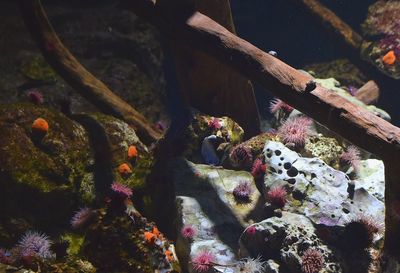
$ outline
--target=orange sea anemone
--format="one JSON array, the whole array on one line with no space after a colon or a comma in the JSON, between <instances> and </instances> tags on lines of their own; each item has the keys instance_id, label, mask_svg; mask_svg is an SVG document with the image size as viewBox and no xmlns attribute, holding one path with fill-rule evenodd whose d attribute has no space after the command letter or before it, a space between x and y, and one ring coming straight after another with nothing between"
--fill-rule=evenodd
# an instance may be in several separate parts
<instances>
[{"instance_id":1,"label":"orange sea anemone","mask_svg":"<svg viewBox=\"0 0 400 273\"><path fill-rule=\"evenodd\" d=\"M160 232L157 227L153 227L152 233L156 236L159 237L161 233Z\"/></svg>"},{"instance_id":2,"label":"orange sea anemone","mask_svg":"<svg viewBox=\"0 0 400 273\"><path fill-rule=\"evenodd\" d=\"M144 238L147 243L151 243L152 244L154 243L156 239L156 235L155 235L151 232L144 232Z\"/></svg>"},{"instance_id":3,"label":"orange sea anemone","mask_svg":"<svg viewBox=\"0 0 400 273\"><path fill-rule=\"evenodd\" d=\"M393 50L392 50L388 52L382 57L382 61L387 65L392 65L394 64L396 60L396 56Z\"/></svg>"},{"instance_id":4,"label":"orange sea anemone","mask_svg":"<svg viewBox=\"0 0 400 273\"><path fill-rule=\"evenodd\" d=\"M47 133L47 132L49 128L48 122L44 119L43 118L39 118L35 120L32 125L32 130L33 132L42 133Z\"/></svg>"},{"instance_id":5,"label":"orange sea anemone","mask_svg":"<svg viewBox=\"0 0 400 273\"><path fill-rule=\"evenodd\" d=\"M174 261L174 257L172 251L168 250L166 250L165 253L165 255L168 261L170 262Z\"/></svg>"},{"instance_id":6,"label":"orange sea anemone","mask_svg":"<svg viewBox=\"0 0 400 273\"><path fill-rule=\"evenodd\" d=\"M128 158L131 159L136 158L138 154L138 152L136 146L132 145L130 147L129 145L128 152Z\"/></svg>"},{"instance_id":7,"label":"orange sea anemone","mask_svg":"<svg viewBox=\"0 0 400 273\"><path fill-rule=\"evenodd\" d=\"M130 167L127 163L124 163L120 165L119 164L118 171L121 175L128 175L132 173L132 171Z\"/></svg>"}]
</instances>

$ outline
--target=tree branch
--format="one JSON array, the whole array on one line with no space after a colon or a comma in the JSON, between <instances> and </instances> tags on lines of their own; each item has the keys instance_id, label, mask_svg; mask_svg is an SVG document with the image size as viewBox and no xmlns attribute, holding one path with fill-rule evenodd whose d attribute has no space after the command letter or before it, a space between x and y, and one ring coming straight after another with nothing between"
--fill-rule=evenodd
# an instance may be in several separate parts
<instances>
[{"instance_id":1,"label":"tree branch","mask_svg":"<svg viewBox=\"0 0 400 273\"><path fill-rule=\"evenodd\" d=\"M394 162L399 162L400 156L400 129L371 113L351 103L344 98L320 86L313 88L312 79L309 75L303 73L289 66L271 55L266 53L244 40L236 36L214 21L199 12L195 12L185 21L163 17L162 10L156 8L154 2L147 0L129 1L130 8L158 26L162 32L178 42L191 46L195 49L203 51L234 68L251 79L258 82L275 95L356 145L379 156L384 160L386 168L386 216L385 251L400 261L400 236L396 235L400 226L400 219L393 216L394 204L400 204L400 184L397 180L400 176L400 168L394 166Z\"/></svg>"},{"instance_id":2,"label":"tree branch","mask_svg":"<svg viewBox=\"0 0 400 273\"><path fill-rule=\"evenodd\" d=\"M161 133L152 127L145 117L138 112L131 106L116 95L102 82L84 68L62 43L52 27L42 6L40 0L19 0L19 5L24 21L32 36L41 50L43 55L47 61L58 74L78 92L102 111L118 118L122 119L135 128L142 141L148 144L161 138Z\"/></svg>"}]
</instances>

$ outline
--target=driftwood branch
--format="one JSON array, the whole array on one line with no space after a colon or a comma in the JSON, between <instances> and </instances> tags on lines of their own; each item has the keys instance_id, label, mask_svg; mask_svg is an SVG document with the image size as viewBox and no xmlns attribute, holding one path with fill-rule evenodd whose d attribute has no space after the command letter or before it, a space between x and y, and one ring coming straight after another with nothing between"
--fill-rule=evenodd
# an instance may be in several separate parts
<instances>
[{"instance_id":1,"label":"driftwood branch","mask_svg":"<svg viewBox=\"0 0 400 273\"><path fill-rule=\"evenodd\" d=\"M326 26L330 29L334 31L339 38L352 48L357 50L360 48L362 41L362 37L356 32L346 23L333 12L329 9L320 3L316 0L295 0L299 1Z\"/></svg>"},{"instance_id":2,"label":"driftwood branch","mask_svg":"<svg viewBox=\"0 0 400 273\"><path fill-rule=\"evenodd\" d=\"M43 55L47 61L58 74L69 84L84 97L102 111L122 119L135 128L142 141L148 144L161 138L161 134L158 130L153 128L144 116L143 116L131 106L116 95L102 82L84 68L62 43L52 27L42 6L40 0L19 0L19 5L24 21L32 36L41 50Z\"/></svg>"},{"instance_id":3,"label":"driftwood branch","mask_svg":"<svg viewBox=\"0 0 400 273\"><path fill-rule=\"evenodd\" d=\"M400 156L400 129L371 113L355 105L338 95L320 86L312 88L311 77L293 68L274 57L264 52L248 42L236 36L220 25L206 16L198 12L193 13L186 21L163 16L162 10L158 9L152 0L138 0L129 2L130 8L157 25L162 32L178 42L189 45L196 49L203 51L234 68L251 79L258 82L275 95L356 145L382 158L386 166L386 216L385 251L400 261L400 236L398 232L400 228L400 219L394 216L395 205L400 203L400 185L397 181L400 177L400 170L394 166L394 162L399 162Z\"/></svg>"},{"instance_id":4,"label":"driftwood branch","mask_svg":"<svg viewBox=\"0 0 400 273\"><path fill-rule=\"evenodd\" d=\"M373 103L377 101L379 97L380 93L380 91L378 85L372 80L370 80L357 90L355 97L361 101L368 105Z\"/></svg>"}]
</instances>

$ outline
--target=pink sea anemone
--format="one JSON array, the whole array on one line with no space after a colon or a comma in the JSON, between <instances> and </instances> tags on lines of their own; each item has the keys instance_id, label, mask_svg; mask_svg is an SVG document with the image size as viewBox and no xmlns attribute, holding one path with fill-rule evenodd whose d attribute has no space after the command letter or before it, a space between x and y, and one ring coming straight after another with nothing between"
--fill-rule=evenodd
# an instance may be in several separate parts
<instances>
[{"instance_id":1,"label":"pink sea anemone","mask_svg":"<svg viewBox=\"0 0 400 273\"><path fill-rule=\"evenodd\" d=\"M196 236L197 232L196 228L191 225L187 225L183 226L181 230L181 234L184 238L189 239L193 239L194 236Z\"/></svg>"},{"instance_id":2,"label":"pink sea anemone","mask_svg":"<svg viewBox=\"0 0 400 273\"><path fill-rule=\"evenodd\" d=\"M255 160L254 160L252 168L251 173L254 178L259 178L263 176L266 172L266 164L263 164L262 160L258 158Z\"/></svg>"},{"instance_id":3,"label":"pink sea anemone","mask_svg":"<svg viewBox=\"0 0 400 273\"><path fill-rule=\"evenodd\" d=\"M325 260L322 254L319 250L309 248L309 249L304 252L301 258L302 260L302 271L305 273L317 273L323 268L325 264Z\"/></svg>"},{"instance_id":4,"label":"pink sea anemone","mask_svg":"<svg viewBox=\"0 0 400 273\"><path fill-rule=\"evenodd\" d=\"M279 111L279 110L283 110L284 112L288 113L292 112L294 108L282 101L283 100L277 99L273 99L270 103L269 109L272 114L273 112L273 114Z\"/></svg>"},{"instance_id":5,"label":"pink sea anemone","mask_svg":"<svg viewBox=\"0 0 400 273\"><path fill-rule=\"evenodd\" d=\"M193 268L198 272L205 272L209 270L213 265L215 261L215 256L210 251L206 250L201 250L192 260Z\"/></svg>"},{"instance_id":6,"label":"pink sea anemone","mask_svg":"<svg viewBox=\"0 0 400 273\"><path fill-rule=\"evenodd\" d=\"M250 168L252 164L253 158L252 154L249 148L246 147L242 145L236 145L232 150L230 154L230 159L233 166L237 168Z\"/></svg>"},{"instance_id":7,"label":"pink sea anemone","mask_svg":"<svg viewBox=\"0 0 400 273\"><path fill-rule=\"evenodd\" d=\"M294 117L296 118L291 118L285 121L278 130L278 135L284 143L293 143L297 147L304 147L306 139L309 135L310 128L312 123L312 119L305 117Z\"/></svg>"},{"instance_id":8,"label":"pink sea anemone","mask_svg":"<svg viewBox=\"0 0 400 273\"><path fill-rule=\"evenodd\" d=\"M267 193L267 198L268 200L271 204L281 208L282 207L284 207L286 203L286 198L287 192L284 187L280 186L278 186L271 188Z\"/></svg>"},{"instance_id":9,"label":"pink sea anemone","mask_svg":"<svg viewBox=\"0 0 400 273\"><path fill-rule=\"evenodd\" d=\"M94 215L94 214L93 210L87 207L84 207L75 212L70 222L73 229L77 229L80 228L84 226L91 220Z\"/></svg>"},{"instance_id":10,"label":"pink sea anemone","mask_svg":"<svg viewBox=\"0 0 400 273\"><path fill-rule=\"evenodd\" d=\"M35 104L43 104L44 100L42 93L37 89L30 89L27 94L28 97L31 102Z\"/></svg>"},{"instance_id":11,"label":"pink sea anemone","mask_svg":"<svg viewBox=\"0 0 400 273\"><path fill-rule=\"evenodd\" d=\"M125 198L129 198L133 195L133 191L127 186L117 182L114 182L111 186L111 188L114 192L120 196Z\"/></svg>"},{"instance_id":12,"label":"pink sea anemone","mask_svg":"<svg viewBox=\"0 0 400 273\"><path fill-rule=\"evenodd\" d=\"M238 185L233 189L233 195L237 201L242 202L249 202L250 200L251 194L253 193L253 189L248 181L240 181Z\"/></svg>"},{"instance_id":13,"label":"pink sea anemone","mask_svg":"<svg viewBox=\"0 0 400 273\"><path fill-rule=\"evenodd\" d=\"M250 235L252 235L256 234L257 230L255 226L248 226L250 227L246 228L245 232Z\"/></svg>"},{"instance_id":14,"label":"pink sea anemone","mask_svg":"<svg viewBox=\"0 0 400 273\"><path fill-rule=\"evenodd\" d=\"M221 128L222 128L221 122L220 122L219 118L215 118L215 116L213 119L208 122L208 126L212 129L217 129L217 130Z\"/></svg>"},{"instance_id":15,"label":"pink sea anemone","mask_svg":"<svg viewBox=\"0 0 400 273\"><path fill-rule=\"evenodd\" d=\"M360 151L356 146L350 145L351 146L347 147L346 151L344 152L340 155L340 161L344 163L349 164L355 168L358 168L360 164L361 157L360 156Z\"/></svg>"}]
</instances>

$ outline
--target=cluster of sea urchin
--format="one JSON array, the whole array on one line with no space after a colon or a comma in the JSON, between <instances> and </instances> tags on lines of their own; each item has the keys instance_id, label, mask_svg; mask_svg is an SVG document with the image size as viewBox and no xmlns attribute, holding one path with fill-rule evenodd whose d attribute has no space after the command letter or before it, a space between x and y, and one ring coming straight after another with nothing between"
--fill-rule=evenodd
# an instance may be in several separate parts
<instances>
[{"instance_id":1,"label":"cluster of sea urchin","mask_svg":"<svg viewBox=\"0 0 400 273\"><path fill-rule=\"evenodd\" d=\"M309 249L304 252L301 258L302 262L302 271L305 273L316 273L320 272L320 270L324 268L325 262L324 258L322 254L319 250L309 248Z\"/></svg>"}]
</instances>

